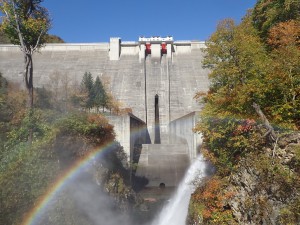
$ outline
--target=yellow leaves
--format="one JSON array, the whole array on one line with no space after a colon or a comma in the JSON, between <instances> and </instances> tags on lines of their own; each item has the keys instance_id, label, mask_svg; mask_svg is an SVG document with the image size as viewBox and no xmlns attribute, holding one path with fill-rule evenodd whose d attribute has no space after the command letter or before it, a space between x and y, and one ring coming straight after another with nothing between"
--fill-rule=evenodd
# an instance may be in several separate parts
<instances>
[{"instance_id":1,"label":"yellow leaves","mask_svg":"<svg viewBox=\"0 0 300 225\"><path fill-rule=\"evenodd\" d=\"M33 51L42 45L44 40L44 36L50 28L50 22L47 10L41 6L36 5L32 10L28 10L27 1L19 1L15 5L13 1L8 1L2 0L0 3L0 10L4 14L2 26L3 30L9 38L13 44L22 45L22 47L33 50Z\"/></svg>"},{"instance_id":2,"label":"yellow leaves","mask_svg":"<svg viewBox=\"0 0 300 225\"><path fill-rule=\"evenodd\" d=\"M1 11L6 10L9 8L9 3L8 5L7 1L3 0L0 0L0 9Z\"/></svg>"},{"instance_id":3,"label":"yellow leaves","mask_svg":"<svg viewBox=\"0 0 300 225\"><path fill-rule=\"evenodd\" d=\"M206 159L209 160L212 164L216 164L217 160L217 159L212 152L205 148L204 150L202 147L201 152Z\"/></svg>"},{"instance_id":4,"label":"yellow leaves","mask_svg":"<svg viewBox=\"0 0 300 225\"><path fill-rule=\"evenodd\" d=\"M41 29L42 28L46 26L46 21L43 19L38 19L30 18L23 24L26 24L28 28L29 28L33 30Z\"/></svg>"},{"instance_id":5,"label":"yellow leaves","mask_svg":"<svg viewBox=\"0 0 300 225\"><path fill-rule=\"evenodd\" d=\"M194 99L195 99L199 100L202 96L203 97L207 96L207 92L201 91L200 91L196 93L194 97Z\"/></svg>"}]
</instances>

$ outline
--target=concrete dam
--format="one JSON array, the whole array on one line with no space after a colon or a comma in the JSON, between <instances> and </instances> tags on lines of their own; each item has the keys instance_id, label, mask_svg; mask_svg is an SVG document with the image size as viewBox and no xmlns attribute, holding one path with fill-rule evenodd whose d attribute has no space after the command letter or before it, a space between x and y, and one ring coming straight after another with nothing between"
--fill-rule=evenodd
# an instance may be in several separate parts
<instances>
[{"instance_id":1,"label":"concrete dam","mask_svg":"<svg viewBox=\"0 0 300 225\"><path fill-rule=\"evenodd\" d=\"M117 139L123 147L128 156L128 160L137 164L136 175L148 178L148 187L157 187L161 184L168 186L177 186L190 162L197 154L197 149L201 142L201 135L193 133L192 129L196 123L201 106L193 98L197 91L207 91L209 83L208 78L208 70L202 68L204 42L196 41L174 41L172 36L164 37L140 37L138 41L124 42L119 38L111 38L109 43L46 44L39 52L34 54L34 86L47 88L54 74L70 77L72 85L77 86L79 85L85 72L91 72L94 78L98 76L109 81L109 89L118 101L123 102L123 107L131 108L133 112L122 116L108 116L110 121L115 127ZM6 79L12 82L23 84L23 56L18 46L10 45L0 45L0 71Z\"/></svg>"}]
</instances>

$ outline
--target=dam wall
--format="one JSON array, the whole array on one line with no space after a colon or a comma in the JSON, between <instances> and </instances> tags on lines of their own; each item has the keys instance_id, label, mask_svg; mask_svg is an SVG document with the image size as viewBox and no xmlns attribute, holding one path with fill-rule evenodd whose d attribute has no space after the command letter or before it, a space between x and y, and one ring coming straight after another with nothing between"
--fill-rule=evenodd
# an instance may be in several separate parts
<instances>
[{"instance_id":1,"label":"dam wall","mask_svg":"<svg viewBox=\"0 0 300 225\"><path fill-rule=\"evenodd\" d=\"M116 139L123 147L125 153L127 154L129 162L137 163L140 155L142 144L150 144L150 139L148 131L145 122L136 117L133 114L129 113L124 115L118 116L106 116L111 124L114 126L114 130L116 134Z\"/></svg>"},{"instance_id":2,"label":"dam wall","mask_svg":"<svg viewBox=\"0 0 300 225\"><path fill-rule=\"evenodd\" d=\"M149 59L152 55L145 56L144 60L140 61L140 53L143 46L137 42L122 42L118 39L119 46L113 49L114 43L99 43L57 44L47 44L38 52L34 54L34 87L46 87L53 82L53 77L58 76L62 77L67 76L72 80L70 85L77 86L79 85L85 72L91 72L94 78L97 76L107 81L109 89L118 100L123 103L123 107L132 108L133 114L147 123L146 117L154 117L151 113L145 111L146 105L149 104L149 110L154 101L154 93L164 97L164 107L167 107L166 112L160 112L166 122L171 121L190 112L199 110L199 104L193 98L196 91L206 91L208 88L208 70L202 68L201 61L204 53L200 50L205 47L203 42L175 41L170 48L171 56L158 58L156 63ZM20 83L23 87L23 64L24 60L21 52L18 46L10 45L0 45L0 71L9 81ZM148 67L149 75L145 69L145 63L155 65L152 72ZM145 85L147 85L149 92L145 94ZM118 53L113 53L114 49Z\"/></svg>"},{"instance_id":3,"label":"dam wall","mask_svg":"<svg viewBox=\"0 0 300 225\"><path fill-rule=\"evenodd\" d=\"M158 96L158 106L160 139L162 144L170 144L169 129L175 130L179 138L186 138L190 144L191 139L186 136L178 135L178 127L181 122L170 122L201 109L199 103L194 98L196 91L207 91L209 86L208 75L209 70L202 68L201 62L204 56L205 43L198 41L174 41L172 37L161 38L157 37L146 38L142 37L137 41L125 42L117 38L111 38L109 43L82 43L48 44L35 53L33 62L34 72L34 86L47 88L64 78L68 79L69 86L78 88L85 72L90 72L94 78L99 76L117 100L121 102L123 108L131 108L134 116L115 119L115 124L117 136L127 153L131 157L135 142L130 135L130 124L134 117L143 122L149 132L149 139L142 144L154 143L155 117L155 96ZM10 45L0 45L0 71L9 81L17 83L24 87L23 79L24 59L18 46ZM195 148L188 146L189 157L195 157Z\"/></svg>"}]
</instances>

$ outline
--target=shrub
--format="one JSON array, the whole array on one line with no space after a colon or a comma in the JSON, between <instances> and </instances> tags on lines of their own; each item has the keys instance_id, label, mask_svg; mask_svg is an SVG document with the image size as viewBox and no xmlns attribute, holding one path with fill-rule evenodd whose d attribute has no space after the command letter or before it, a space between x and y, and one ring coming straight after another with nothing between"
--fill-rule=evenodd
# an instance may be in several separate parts
<instances>
[{"instance_id":1,"label":"shrub","mask_svg":"<svg viewBox=\"0 0 300 225\"><path fill-rule=\"evenodd\" d=\"M190 220L194 220L193 222L200 221L204 222L198 224L236 224L232 215L231 209L226 207L226 201L231 198L235 194L232 192L228 192L224 193L224 189L226 186L226 182L219 177L215 176L208 181L202 186L197 188L192 197L192 202L191 200L190 207L189 216ZM200 214L201 218L198 218Z\"/></svg>"},{"instance_id":2,"label":"shrub","mask_svg":"<svg viewBox=\"0 0 300 225\"><path fill-rule=\"evenodd\" d=\"M218 170L218 173L226 175L232 170L242 156L243 157L247 152L256 151L260 145L264 144L264 139L262 139L260 131L257 126L257 124L254 120L248 119L240 119L240 120L232 118L205 118L196 126L196 131L201 132L204 138L204 146L207 150L204 154L214 163Z\"/></svg>"}]
</instances>

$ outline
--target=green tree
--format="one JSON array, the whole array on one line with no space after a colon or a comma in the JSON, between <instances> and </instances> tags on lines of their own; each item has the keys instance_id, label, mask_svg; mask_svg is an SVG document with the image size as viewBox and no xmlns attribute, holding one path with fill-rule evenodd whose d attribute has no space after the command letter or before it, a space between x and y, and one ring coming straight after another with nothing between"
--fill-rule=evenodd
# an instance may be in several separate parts
<instances>
[{"instance_id":1,"label":"green tree","mask_svg":"<svg viewBox=\"0 0 300 225\"><path fill-rule=\"evenodd\" d=\"M93 89L94 84L93 77L91 73L89 72L85 72L85 74L83 76L81 84L81 92L84 93L87 97L85 102L84 107L89 109L93 107L94 105L94 87Z\"/></svg>"},{"instance_id":2,"label":"green tree","mask_svg":"<svg viewBox=\"0 0 300 225\"><path fill-rule=\"evenodd\" d=\"M249 15L248 15L239 26L235 25L233 20L229 19L222 21L218 26L216 31L209 39L206 43L207 47L205 51L206 55L203 61L203 65L211 70L209 77L211 82L209 94L207 95L206 100L210 105L214 107L214 111L225 114L232 114L239 115L248 114L253 111L251 106L253 101L260 102L262 98L261 93L262 79L267 71L266 64L268 64L268 58L264 46L261 42L256 31L253 27Z\"/></svg>"},{"instance_id":3,"label":"green tree","mask_svg":"<svg viewBox=\"0 0 300 225\"><path fill-rule=\"evenodd\" d=\"M98 108L102 106L104 113L104 108L107 107L108 96L107 95L103 85L98 75L97 77L93 87L94 99L94 106L97 107L97 112L98 110Z\"/></svg>"},{"instance_id":4,"label":"green tree","mask_svg":"<svg viewBox=\"0 0 300 225\"><path fill-rule=\"evenodd\" d=\"M10 40L9 39L4 32L1 25L0 26L0 44L10 44Z\"/></svg>"},{"instance_id":5,"label":"green tree","mask_svg":"<svg viewBox=\"0 0 300 225\"><path fill-rule=\"evenodd\" d=\"M48 34L45 37L45 43L65 43L65 41L60 37L56 35L52 35ZM11 44L11 41L10 40L4 32L2 28L1 30L1 24L0 27L0 44Z\"/></svg>"}]
</instances>

